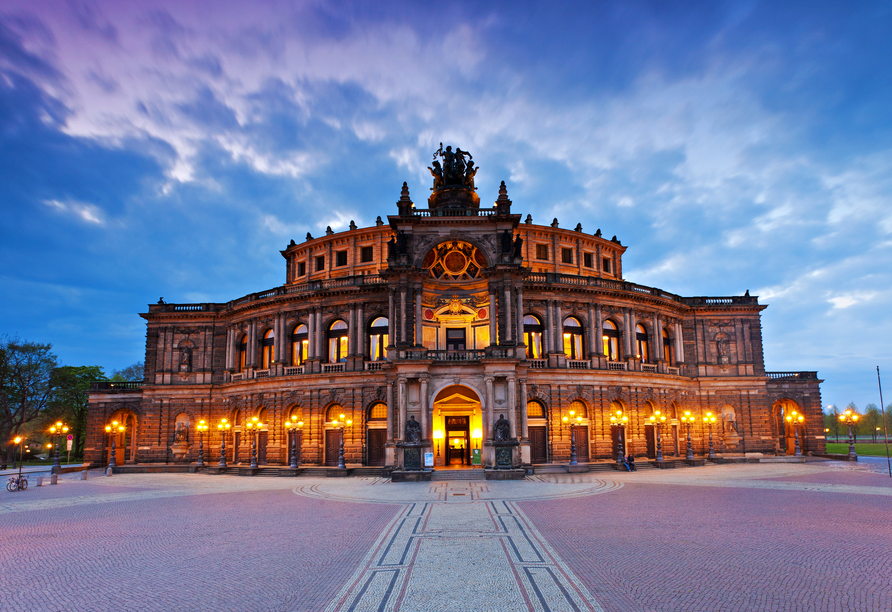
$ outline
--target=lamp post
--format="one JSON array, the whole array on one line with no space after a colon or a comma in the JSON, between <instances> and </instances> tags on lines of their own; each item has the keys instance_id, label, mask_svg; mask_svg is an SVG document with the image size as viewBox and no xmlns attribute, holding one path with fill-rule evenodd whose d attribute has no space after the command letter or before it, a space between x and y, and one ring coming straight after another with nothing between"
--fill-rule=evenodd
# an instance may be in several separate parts
<instances>
[{"instance_id":1,"label":"lamp post","mask_svg":"<svg viewBox=\"0 0 892 612\"><path fill-rule=\"evenodd\" d=\"M859 415L850 409L848 407L845 412L839 416L839 421L844 423L848 426L849 442L849 447L848 456L853 458L857 457L854 444L853 431L853 426L857 424Z\"/></svg>"},{"instance_id":2,"label":"lamp post","mask_svg":"<svg viewBox=\"0 0 892 612\"><path fill-rule=\"evenodd\" d=\"M661 426L665 423L666 417L658 410L649 418L654 427L656 440L656 461L661 462L664 460L662 452L661 437Z\"/></svg>"},{"instance_id":3,"label":"lamp post","mask_svg":"<svg viewBox=\"0 0 892 612\"><path fill-rule=\"evenodd\" d=\"M716 457L713 440L712 426L716 421L716 417L712 412L707 412L703 418L703 422L708 426L709 434L709 442L708 459L715 459Z\"/></svg>"},{"instance_id":4,"label":"lamp post","mask_svg":"<svg viewBox=\"0 0 892 612\"><path fill-rule=\"evenodd\" d=\"M22 450L24 439L22 436L17 436L14 440L15 444L19 445L20 449L18 482L21 483L22 475Z\"/></svg>"},{"instance_id":5,"label":"lamp post","mask_svg":"<svg viewBox=\"0 0 892 612\"><path fill-rule=\"evenodd\" d=\"M203 446L203 438L204 432L209 429L207 422L202 419L198 423L196 427L198 429L200 438L200 444L197 465L198 468L204 467Z\"/></svg>"},{"instance_id":6,"label":"lamp post","mask_svg":"<svg viewBox=\"0 0 892 612\"><path fill-rule=\"evenodd\" d=\"M695 418L690 411L685 411L681 418L683 425L687 427L687 439L686 460L693 460L694 458L691 436L691 428L694 424Z\"/></svg>"},{"instance_id":7,"label":"lamp post","mask_svg":"<svg viewBox=\"0 0 892 612\"><path fill-rule=\"evenodd\" d=\"M433 437L435 441L435 446L436 458L435 465L439 460L440 456L439 449L440 441L444 439L444 433L441 429L437 429L433 431Z\"/></svg>"},{"instance_id":8,"label":"lamp post","mask_svg":"<svg viewBox=\"0 0 892 612\"><path fill-rule=\"evenodd\" d=\"M344 414L340 414L339 417L340 421L336 418L333 423L339 429L340 435L340 439L338 461L338 469L346 469L344 454L344 426L352 426L352 420L346 419Z\"/></svg>"},{"instance_id":9,"label":"lamp post","mask_svg":"<svg viewBox=\"0 0 892 612\"><path fill-rule=\"evenodd\" d=\"M628 421L628 416L623 414L622 410L618 410L610 416L611 427L617 427L617 465L620 466L624 463L623 434L625 425Z\"/></svg>"},{"instance_id":10,"label":"lamp post","mask_svg":"<svg viewBox=\"0 0 892 612\"><path fill-rule=\"evenodd\" d=\"M105 431L111 436L111 447L108 467L112 468L116 467L116 435L125 431L125 426L117 421L113 421L111 425L105 425Z\"/></svg>"},{"instance_id":11,"label":"lamp post","mask_svg":"<svg viewBox=\"0 0 892 612\"><path fill-rule=\"evenodd\" d=\"M258 468L257 455L257 438L260 428L264 426L260 421L258 417L254 416L247 424L248 431L253 434L252 447L252 453L250 467L253 469Z\"/></svg>"},{"instance_id":12,"label":"lamp post","mask_svg":"<svg viewBox=\"0 0 892 612\"><path fill-rule=\"evenodd\" d=\"M289 438L291 438L290 451L290 468L295 469L298 467L297 451L297 432L301 430L304 424L303 421L295 421L293 416L289 416L288 420L285 423L285 427L289 434Z\"/></svg>"},{"instance_id":13,"label":"lamp post","mask_svg":"<svg viewBox=\"0 0 892 612\"><path fill-rule=\"evenodd\" d=\"M49 431L54 440L55 448L55 454L54 458L53 471L56 472L61 469L60 461L59 438L69 431L69 427L61 421L58 421L50 427Z\"/></svg>"},{"instance_id":14,"label":"lamp post","mask_svg":"<svg viewBox=\"0 0 892 612\"><path fill-rule=\"evenodd\" d=\"M794 456L800 457L802 456L798 431L798 425L804 421L804 416L795 410L794 410L784 418L788 423L793 425L794 431L795 444L794 449Z\"/></svg>"},{"instance_id":15,"label":"lamp post","mask_svg":"<svg viewBox=\"0 0 892 612\"><path fill-rule=\"evenodd\" d=\"M217 428L221 436L221 442L219 462L218 467L226 469L225 448L225 438L232 425L224 417L219 424L218 422Z\"/></svg>"},{"instance_id":16,"label":"lamp post","mask_svg":"<svg viewBox=\"0 0 892 612\"><path fill-rule=\"evenodd\" d=\"M569 465L573 466L578 465L577 456L577 450L575 438L575 428L581 424L582 418L580 415L576 415L574 410L569 410L569 417L565 415L562 419L565 425L569 422L571 438L571 448L570 461Z\"/></svg>"}]
</instances>

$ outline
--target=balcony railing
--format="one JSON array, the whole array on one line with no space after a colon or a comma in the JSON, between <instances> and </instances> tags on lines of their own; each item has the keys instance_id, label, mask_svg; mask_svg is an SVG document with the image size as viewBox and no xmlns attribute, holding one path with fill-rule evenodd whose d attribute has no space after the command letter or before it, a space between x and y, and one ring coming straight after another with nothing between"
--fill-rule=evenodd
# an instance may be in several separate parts
<instances>
[{"instance_id":1,"label":"balcony railing","mask_svg":"<svg viewBox=\"0 0 892 612\"><path fill-rule=\"evenodd\" d=\"M285 367L284 370L284 375L289 376L295 375L299 375L304 373L304 366L303 365L299 366Z\"/></svg>"},{"instance_id":2,"label":"balcony railing","mask_svg":"<svg viewBox=\"0 0 892 612\"><path fill-rule=\"evenodd\" d=\"M765 372L769 379L794 379L813 380L817 380L818 376L816 371L806 371L802 372Z\"/></svg>"},{"instance_id":3,"label":"balcony railing","mask_svg":"<svg viewBox=\"0 0 892 612\"><path fill-rule=\"evenodd\" d=\"M643 372L656 373L657 371L657 366L656 364L652 364L642 363L641 368Z\"/></svg>"},{"instance_id":4,"label":"balcony railing","mask_svg":"<svg viewBox=\"0 0 892 612\"><path fill-rule=\"evenodd\" d=\"M586 360L567 360L567 367L570 369L590 369L590 362Z\"/></svg>"},{"instance_id":5,"label":"balcony railing","mask_svg":"<svg viewBox=\"0 0 892 612\"><path fill-rule=\"evenodd\" d=\"M533 359L528 361L529 367L535 369L542 369L546 368L547 360L541 359Z\"/></svg>"},{"instance_id":6,"label":"balcony railing","mask_svg":"<svg viewBox=\"0 0 892 612\"><path fill-rule=\"evenodd\" d=\"M667 366L667 373L671 375L680 375L680 368L671 366Z\"/></svg>"},{"instance_id":7,"label":"balcony railing","mask_svg":"<svg viewBox=\"0 0 892 612\"><path fill-rule=\"evenodd\" d=\"M90 391L118 390L122 391L135 390L140 390L144 384L143 381L95 381L90 383Z\"/></svg>"},{"instance_id":8,"label":"balcony railing","mask_svg":"<svg viewBox=\"0 0 892 612\"><path fill-rule=\"evenodd\" d=\"M322 373L337 373L345 371L345 363L329 363L325 364L322 364Z\"/></svg>"},{"instance_id":9,"label":"balcony railing","mask_svg":"<svg viewBox=\"0 0 892 612\"><path fill-rule=\"evenodd\" d=\"M607 369L615 371L623 371L627 370L627 362L621 362L607 361Z\"/></svg>"},{"instance_id":10,"label":"balcony railing","mask_svg":"<svg viewBox=\"0 0 892 612\"><path fill-rule=\"evenodd\" d=\"M385 363L385 361L365 361L365 371L378 371L382 370Z\"/></svg>"},{"instance_id":11,"label":"balcony railing","mask_svg":"<svg viewBox=\"0 0 892 612\"><path fill-rule=\"evenodd\" d=\"M254 371L254 378L256 379L269 378L270 376L270 372L269 368L264 370L258 370Z\"/></svg>"}]
</instances>

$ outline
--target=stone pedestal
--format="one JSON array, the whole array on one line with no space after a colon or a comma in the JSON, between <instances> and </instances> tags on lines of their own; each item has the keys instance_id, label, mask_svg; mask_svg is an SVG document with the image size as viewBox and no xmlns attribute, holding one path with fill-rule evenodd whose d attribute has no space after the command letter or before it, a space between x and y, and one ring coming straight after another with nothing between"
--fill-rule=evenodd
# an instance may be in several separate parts
<instances>
[{"instance_id":1,"label":"stone pedestal","mask_svg":"<svg viewBox=\"0 0 892 612\"><path fill-rule=\"evenodd\" d=\"M493 442L492 446L494 450L494 468L501 470L513 469L514 465L514 448L520 444L515 440L504 442Z\"/></svg>"},{"instance_id":2,"label":"stone pedestal","mask_svg":"<svg viewBox=\"0 0 892 612\"><path fill-rule=\"evenodd\" d=\"M396 446L402 450L402 466L404 471L422 470L423 466L423 452L424 446L420 443L400 443Z\"/></svg>"},{"instance_id":3,"label":"stone pedestal","mask_svg":"<svg viewBox=\"0 0 892 612\"><path fill-rule=\"evenodd\" d=\"M190 444L186 442L176 442L170 446L170 450L174 457L176 461L181 461L185 458L189 451Z\"/></svg>"}]
</instances>

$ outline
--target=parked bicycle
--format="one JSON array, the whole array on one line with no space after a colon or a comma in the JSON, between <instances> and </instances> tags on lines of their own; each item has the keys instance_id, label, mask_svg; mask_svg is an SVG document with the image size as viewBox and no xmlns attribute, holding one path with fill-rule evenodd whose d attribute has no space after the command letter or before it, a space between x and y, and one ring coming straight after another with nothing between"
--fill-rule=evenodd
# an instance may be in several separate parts
<instances>
[{"instance_id":1,"label":"parked bicycle","mask_svg":"<svg viewBox=\"0 0 892 612\"><path fill-rule=\"evenodd\" d=\"M8 483L7 483L6 487L9 492L14 492L18 490L26 490L28 486L28 481L26 477L22 475L14 476L10 478Z\"/></svg>"}]
</instances>

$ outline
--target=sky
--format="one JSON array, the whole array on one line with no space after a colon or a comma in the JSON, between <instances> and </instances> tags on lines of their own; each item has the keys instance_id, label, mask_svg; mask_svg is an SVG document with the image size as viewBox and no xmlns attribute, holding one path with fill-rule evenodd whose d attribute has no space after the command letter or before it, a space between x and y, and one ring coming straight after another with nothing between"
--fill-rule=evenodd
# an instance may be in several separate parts
<instances>
[{"instance_id":1,"label":"sky","mask_svg":"<svg viewBox=\"0 0 892 612\"><path fill-rule=\"evenodd\" d=\"M145 322L137 315L163 296L168 303L223 302L284 283L285 263L278 251L312 233L374 225L375 217L394 213L403 180L416 202L424 202L432 180L426 167L440 142L470 150L480 169L476 181L481 202L494 201L503 179L516 210L540 223L616 235L628 249L624 257L624 278L686 296L757 295L768 307L762 314L765 366L770 371L818 370L825 405L878 403L876 366L887 376L887 404L892 400L892 289L892 4L885 2L683 2L302 2L5 0L0 6L0 266L5 297L0 302L0 334L52 344L62 363L120 369L144 358Z\"/></svg>"}]
</instances>

